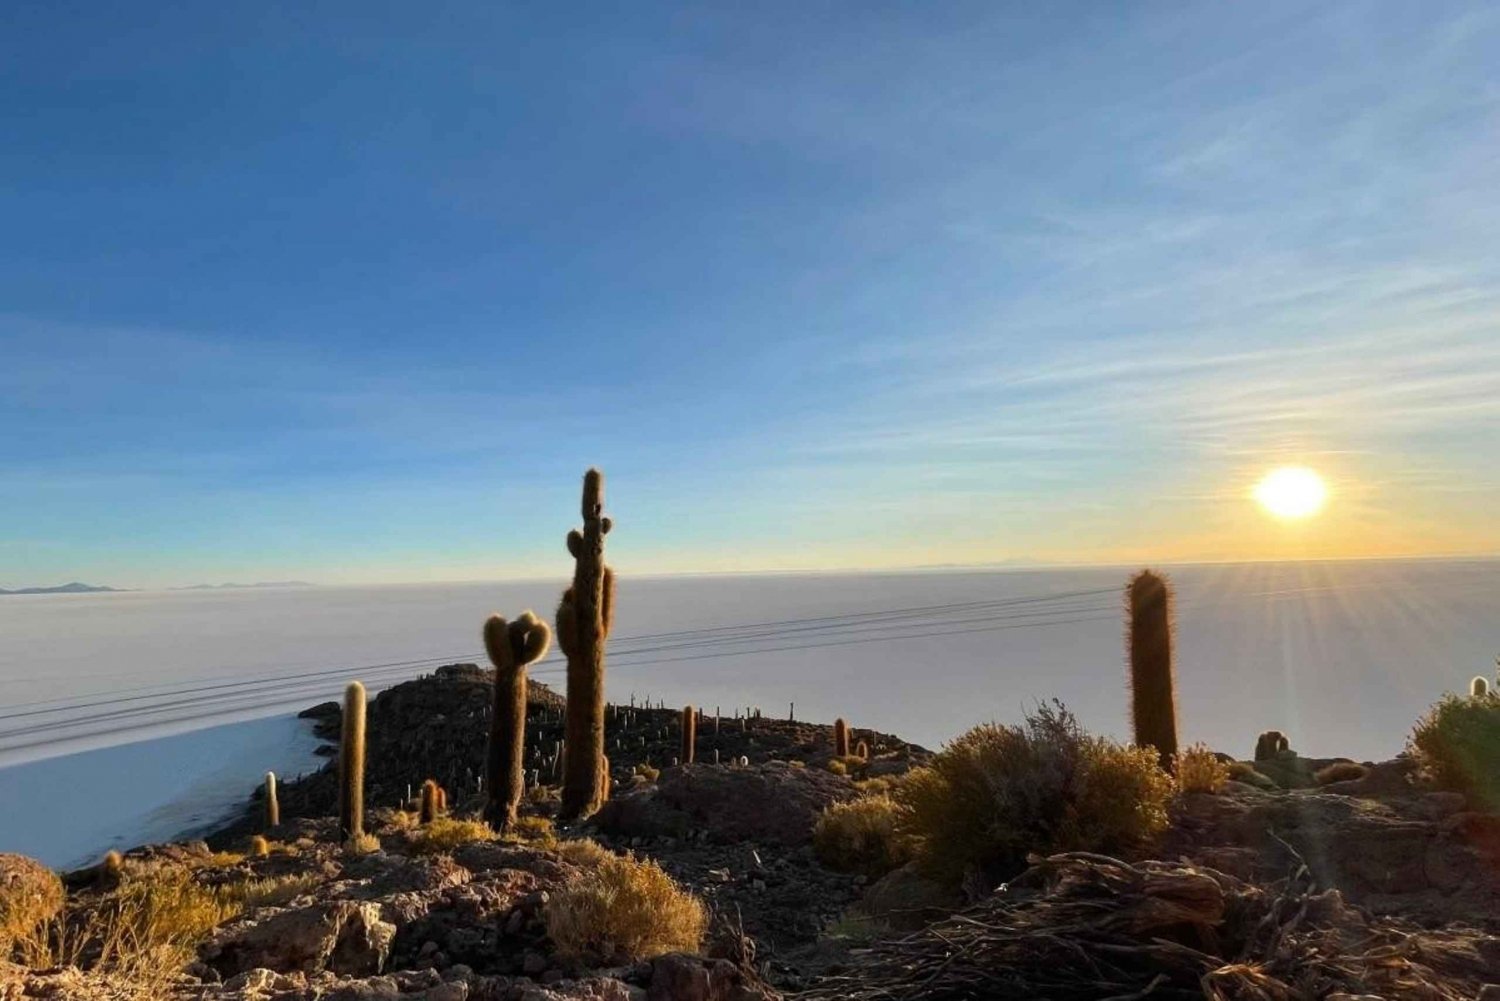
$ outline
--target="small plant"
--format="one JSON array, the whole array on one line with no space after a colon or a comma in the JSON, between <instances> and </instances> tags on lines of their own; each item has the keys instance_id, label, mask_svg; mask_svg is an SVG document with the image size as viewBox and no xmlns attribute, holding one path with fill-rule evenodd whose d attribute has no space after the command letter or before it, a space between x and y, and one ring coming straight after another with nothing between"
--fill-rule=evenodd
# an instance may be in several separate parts
<instances>
[{"instance_id":1,"label":"small plant","mask_svg":"<svg viewBox=\"0 0 1500 1001\"><path fill-rule=\"evenodd\" d=\"M659 778L660 774L660 770L655 768L648 763L640 763L635 766L634 770L634 774L641 776L650 782L656 782Z\"/></svg>"},{"instance_id":2,"label":"small plant","mask_svg":"<svg viewBox=\"0 0 1500 1001\"><path fill-rule=\"evenodd\" d=\"M1174 765L1174 773L1181 791L1185 793L1201 793L1216 794L1221 792L1231 777L1228 765L1222 761L1204 743L1195 743L1177 753Z\"/></svg>"},{"instance_id":3,"label":"small plant","mask_svg":"<svg viewBox=\"0 0 1500 1001\"><path fill-rule=\"evenodd\" d=\"M341 739L339 759L340 805L340 834L344 841L356 840L364 833L363 820L364 805L363 801L365 760L366 712L366 690L359 681L348 684L345 692L341 725Z\"/></svg>"},{"instance_id":4,"label":"small plant","mask_svg":"<svg viewBox=\"0 0 1500 1001\"><path fill-rule=\"evenodd\" d=\"M683 708L681 715L681 750L680 759L683 764L692 764L694 761L696 745L696 714L693 705L688 705Z\"/></svg>"},{"instance_id":5,"label":"small plant","mask_svg":"<svg viewBox=\"0 0 1500 1001\"><path fill-rule=\"evenodd\" d=\"M535 842L545 845L552 844L556 839L554 824L549 818L535 816L525 816L518 818L517 822L512 826L508 833L512 838L522 841Z\"/></svg>"},{"instance_id":6,"label":"small plant","mask_svg":"<svg viewBox=\"0 0 1500 1001\"><path fill-rule=\"evenodd\" d=\"M1065 851L1115 851L1159 833L1168 823L1167 808L1174 791L1174 780L1161 769L1156 751L1147 747L1126 747L1084 732L1068 709L1055 702L1041 705L1016 727L988 724L974 728L945 747L928 766L908 773L891 794L902 810L900 833L909 839L917 863L933 877L956 885L973 871L992 885L1021 871L1029 853L1048 854Z\"/></svg>"},{"instance_id":7,"label":"small plant","mask_svg":"<svg viewBox=\"0 0 1500 1001\"><path fill-rule=\"evenodd\" d=\"M410 844L411 854L418 855L446 854L463 845L478 841L492 840L495 834L486 823L474 820L462 820L449 817L439 817L420 828Z\"/></svg>"},{"instance_id":8,"label":"small plant","mask_svg":"<svg viewBox=\"0 0 1500 1001\"><path fill-rule=\"evenodd\" d=\"M31 952L34 944L45 941L47 926L63 907L65 899L63 884L55 873L39 862L20 855L0 855L0 964L9 959L13 949Z\"/></svg>"},{"instance_id":9,"label":"small plant","mask_svg":"<svg viewBox=\"0 0 1500 1001\"><path fill-rule=\"evenodd\" d=\"M270 845L266 838L262 835L256 834L250 840L250 844L248 854L250 858L267 858L270 854Z\"/></svg>"},{"instance_id":10,"label":"small plant","mask_svg":"<svg viewBox=\"0 0 1500 1001\"><path fill-rule=\"evenodd\" d=\"M618 964L634 962L672 952L696 952L701 944L708 920L706 909L697 897L679 887L655 862L605 852L589 865L583 876L554 893L543 908L546 931L562 957L602 964Z\"/></svg>"},{"instance_id":11,"label":"small plant","mask_svg":"<svg viewBox=\"0 0 1500 1001\"><path fill-rule=\"evenodd\" d=\"M362 833L345 840L342 844L342 848L345 853L352 856L360 856L374 853L381 849L380 840L374 834Z\"/></svg>"},{"instance_id":12,"label":"small plant","mask_svg":"<svg viewBox=\"0 0 1500 1001\"><path fill-rule=\"evenodd\" d=\"M834 754L836 758L844 758L850 756L850 738L848 725L843 718L837 718L833 724Z\"/></svg>"},{"instance_id":13,"label":"small plant","mask_svg":"<svg viewBox=\"0 0 1500 1001\"><path fill-rule=\"evenodd\" d=\"M1318 786L1323 786L1339 782L1358 780L1367 777L1369 769L1365 766L1352 761L1342 761L1333 763L1317 771L1313 777Z\"/></svg>"},{"instance_id":14,"label":"small plant","mask_svg":"<svg viewBox=\"0 0 1500 1001\"><path fill-rule=\"evenodd\" d=\"M828 761L826 766L828 771L834 774L844 776L848 774L848 768L843 761L837 758L833 758Z\"/></svg>"},{"instance_id":15,"label":"small plant","mask_svg":"<svg viewBox=\"0 0 1500 1001\"><path fill-rule=\"evenodd\" d=\"M1492 691L1482 696L1447 695L1418 720L1408 741L1408 751L1415 757L1423 771L1440 787L1463 793L1474 807L1493 812L1500 808L1500 695Z\"/></svg>"},{"instance_id":16,"label":"small plant","mask_svg":"<svg viewBox=\"0 0 1500 1001\"><path fill-rule=\"evenodd\" d=\"M813 830L813 845L818 858L829 867L839 871L860 873L874 880L909 862L911 852L898 832L898 821L901 809L894 799L886 795L872 795L830 806L820 816Z\"/></svg>"}]
</instances>

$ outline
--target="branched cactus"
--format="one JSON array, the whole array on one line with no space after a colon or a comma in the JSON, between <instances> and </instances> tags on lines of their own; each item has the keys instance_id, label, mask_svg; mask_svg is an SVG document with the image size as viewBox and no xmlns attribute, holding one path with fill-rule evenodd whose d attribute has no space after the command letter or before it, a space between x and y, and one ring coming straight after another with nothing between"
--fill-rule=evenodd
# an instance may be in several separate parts
<instances>
[{"instance_id":1,"label":"branched cactus","mask_svg":"<svg viewBox=\"0 0 1500 1001\"><path fill-rule=\"evenodd\" d=\"M426 825L432 823L439 814L439 785L434 779L429 778L423 782L420 793L419 824Z\"/></svg>"},{"instance_id":2,"label":"branched cactus","mask_svg":"<svg viewBox=\"0 0 1500 1001\"><path fill-rule=\"evenodd\" d=\"M280 816L276 777L274 773L268 771L265 776L264 783L264 827L268 830L275 828L280 825Z\"/></svg>"},{"instance_id":3,"label":"branched cactus","mask_svg":"<svg viewBox=\"0 0 1500 1001\"><path fill-rule=\"evenodd\" d=\"M1127 590L1127 602L1131 705L1134 739L1137 746L1151 746L1157 751L1163 768L1171 770L1177 748L1177 736L1173 658L1172 598L1170 586L1165 576L1146 570L1132 577Z\"/></svg>"},{"instance_id":4,"label":"branched cactus","mask_svg":"<svg viewBox=\"0 0 1500 1001\"><path fill-rule=\"evenodd\" d=\"M1289 740L1281 731L1275 730L1262 732L1257 741L1254 756L1254 761L1263 761L1276 758L1280 753L1289 750Z\"/></svg>"},{"instance_id":5,"label":"branched cactus","mask_svg":"<svg viewBox=\"0 0 1500 1001\"><path fill-rule=\"evenodd\" d=\"M833 725L834 749L835 756L839 758L849 757L850 752L850 738L848 725L843 718L837 718Z\"/></svg>"},{"instance_id":6,"label":"branched cactus","mask_svg":"<svg viewBox=\"0 0 1500 1001\"><path fill-rule=\"evenodd\" d=\"M1476 676L1471 680L1470 693L1471 697L1480 698L1489 695L1490 687L1488 680L1483 676Z\"/></svg>"},{"instance_id":7,"label":"branched cactus","mask_svg":"<svg viewBox=\"0 0 1500 1001\"><path fill-rule=\"evenodd\" d=\"M340 815L340 832L345 842L363 835L366 710L366 690L360 682L355 681L348 685L345 692L341 725L341 739L339 761Z\"/></svg>"},{"instance_id":8,"label":"branched cactus","mask_svg":"<svg viewBox=\"0 0 1500 1001\"><path fill-rule=\"evenodd\" d=\"M497 615L487 620L483 632L486 651L495 668L494 698L486 766L487 801L484 811L485 821L499 833L511 829L517 822L519 804L524 793L524 766L527 699L527 667L545 656L551 641L551 629L528 609L512 623Z\"/></svg>"},{"instance_id":9,"label":"branched cactus","mask_svg":"<svg viewBox=\"0 0 1500 1001\"><path fill-rule=\"evenodd\" d=\"M694 762L696 743L696 714L693 706L689 705L683 708L681 716L681 760L683 764L690 764Z\"/></svg>"},{"instance_id":10,"label":"branched cactus","mask_svg":"<svg viewBox=\"0 0 1500 1001\"><path fill-rule=\"evenodd\" d=\"M604 538L613 525L603 514L603 474L591 468L584 477L581 511L584 526L567 534L567 548L576 561L573 584L563 595L557 614L557 639L567 659L565 739L568 751L564 771L559 819L576 820L589 816L600 807L603 784L600 775L604 750L604 696L605 644L612 627L614 598L614 574L604 563Z\"/></svg>"}]
</instances>

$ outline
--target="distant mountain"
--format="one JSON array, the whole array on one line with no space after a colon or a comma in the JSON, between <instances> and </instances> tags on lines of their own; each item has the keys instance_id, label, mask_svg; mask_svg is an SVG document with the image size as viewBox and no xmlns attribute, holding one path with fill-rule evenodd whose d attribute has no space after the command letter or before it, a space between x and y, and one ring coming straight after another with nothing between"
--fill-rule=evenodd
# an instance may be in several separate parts
<instances>
[{"instance_id":1,"label":"distant mountain","mask_svg":"<svg viewBox=\"0 0 1500 1001\"><path fill-rule=\"evenodd\" d=\"M71 582L63 585L51 587L34 587L12 590L0 589L0 595L49 594L94 593L101 592L114 592L122 589L103 586L96 586L78 582Z\"/></svg>"},{"instance_id":2,"label":"distant mountain","mask_svg":"<svg viewBox=\"0 0 1500 1001\"><path fill-rule=\"evenodd\" d=\"M311 583L303 581L275 581L271 582L239 583L201 584L188 586L174 589L183 590L236 589L278 588L291 587L312 587Z\"/></svg>"}]
</instances>

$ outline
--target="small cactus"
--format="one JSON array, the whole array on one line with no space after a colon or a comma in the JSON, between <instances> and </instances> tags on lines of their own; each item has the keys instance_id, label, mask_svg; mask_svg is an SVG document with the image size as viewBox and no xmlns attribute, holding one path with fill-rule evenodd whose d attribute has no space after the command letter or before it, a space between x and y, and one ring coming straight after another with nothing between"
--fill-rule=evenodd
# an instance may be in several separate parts
<instances>
[{"instance_id":1,"label":"small cactus","mask_svg":"<svg viewBox=\"0 0 1500 1001\"><path fill-rule=\"evenodd\" d=\"M1487 679L1483 676L1476 676L1471 680L1470 691L1471 697L1480 698L1487 696L1490 690L1490 685Z\"/></svg>"},{"instance_id":2,"label":"small cactus","mask_svg":"<svg viewBox=\"0 0 1500 1001\"><path fill-rule=\"evenodd\" d=\"M519 803L524 792L524 767L527 696L527 667L545 655L551 642L551 630L528 609L511 624L497 614L487 621L483 632L486 650L495 668L494 699L486 765L488 794L484 814L486 822L499 833L509 829L517 823Z\"/></svg>"},{"instance_id":3,"label":"small cactus","mask_svg":"<svg viewBox=\"0 0 1500 1001\"><path fill-rule=\"evenodd\" d=\"M1132 577L1127 590L1128 635L1131 706L1135 745L1142 747L1150 746L1156 750L1163 768L1170 771L1177 751L1177 736L1173 658L1172 594L1168 579L1147 569Z\"/></svg>"},{"instance_id":4,"label":"small cactus","mask_svg":"<svg viewBox=\"0 0 1500 1001\"><path fill-rule=\"evenodd\" d=\"M834 752L835 757L840 758L848 757L850 753L850 739L848 726L844 718L837 718L833 724Z\"/></svg>"},{"instance_id":5,"label":"small cactus","mask_svg":"<svg viewBox=\"0 0 1500 1001\"><path fill-rule=\"evenodd\" d=\"M432 823L439 814L439 788L436 781L429 778L423 782L420 793L419 824L426 825Z\"/></svg>"},{"instance_id":6,"label":"small cactus","mask_svg":"<svg viewBox=\"0 0 1500 1001\"><path fill-rule=\"evenodd\" d=\"M366 689L359 681L348 684L345 692L342 718L339 763L340 797L340 828L341 840L346 842L360 838L363 834L366 715Z\"/></svg>"},{"instance_id":7,"label":"small cactus","mask_svg":"<svg viewBox=\"0 0 1500 1001\"><path fill-rule=\"evenodd\" d=\"M256 834L250 840L249 855L254 858L264 858L270 855L270 848L269 843L263 835Z\"/></svg>"},{"instance_id":8,"label":"small cactus","mask_svg":"<svg viewBox=\"0 0 1500 1001\"><path fill-rule=\"evenodd\" d=\"M573 583L563 595L557 613L557 639L567 659L565 735L569 753L564 775L559 817L564 820L579 820L597 811L603 786L600 775L604 746L604 701L605 643L613 625L614 574L604 563L604 536L612 529L612 521L603 514L603 474L592 468L585 473L581 505L583 529L568 532L567 548L576 561Z\"/></svg>"},{"instance_id":9,"label":"small cactus","mask_svg":"<svg viewBox=\"0 0 1500 1001\"><path fill-rule=\"evenodd\" d=\"M870 751L869 746L866 741L860 740L857 745L855 751L855 755L864 761L868 761L870 757Z\"/></svg>"},{"instance_id":10,"label":"small cactus","mask_svg":"<svg viewBox=\"0 0 1500 1001\"><path fill-rule=\"evenodd\" d=\"M681 760L683 764L690 764L694 762L696 743L696 725L697 717L693 706L688 705L683 708L681 716Z\"/></svg>"},{"instance_id":11,"label":"small cactus","mask_svg":"<svg viewBox=\"0 0 1500 1001\"><path fill-rule=\"evenodd\" d=\"M279 801L277 791L277 780L274 772L267 771L264 781L264 827L268 830L276 828L280 823Z\"/></svg>"}]
</instances>

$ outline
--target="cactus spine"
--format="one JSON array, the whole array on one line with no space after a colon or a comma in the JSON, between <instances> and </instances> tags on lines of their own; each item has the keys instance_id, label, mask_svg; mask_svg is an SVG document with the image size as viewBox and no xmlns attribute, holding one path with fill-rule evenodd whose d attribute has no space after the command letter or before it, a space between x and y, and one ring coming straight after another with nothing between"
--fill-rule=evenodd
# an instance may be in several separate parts
<instances>
[{"instance_id":1,"label":"cactus spine","mask_svg":"<svg viewBox=\"0 0 1500 1001\"><path fill-rule=\"evenodd\" d=\"M1483 676L1476 676L1471 680L1470 693L1471 697L1479 698L1488 695L1490 688L1488 680Z\"/></svg>"},{"instance_id":2,"label":"cactus spine","mask_svg":"<svg viewBox=\"0 0 1500 1001\"><path fill-rule=\"evenodd\" d=\"M269 830L280 825L280 816L276 777L274 773L268 771L265 776L264 783L264 827Z\"/></svg>"},{"instance_id":3,"label":"cactus spine","mask_svg":"<svg viewBox=\"0 0 1500 1001\"><path fill-rule=\"evenodd\" d=\"M584 476L581 510L584 528L568 533L567 546L576 563L573 584L563 595L557 614L557 639L567 659L565 740L568 750L563 779L559 819L575 820L587 817L600 808L603 785L600 775L604 748L604 694L605 644L612 626L614 595L613 572L604 564L604 538L613 525L603 514L603 474L592 468Z\"/></svg>"},{"instance_id":4,"label":"cactus spine","mask_svg":"<svg viewBox=\"0 0 1500 1001\"><path fill-rule=\"evenodd\" d=\"M499 833L512 828L518 820L518 807L525 789L524 774L525 736L527 700L527 666L544 657L551 643L551 629L528 609L512 623L497 615L489 617L483 632L486 651L495 668L494 699L486 765L488 796L484 810L485 821Z\"/></svg>"},{"instance_id":5,"label":"cactus spine","mask_svg":"<svg viewBox=\"0 0 1500 1001\"><path fill-rule=\"evenodd\" d=\"M341 740L339 760L340 798L340 833L344 842L363 836L363 802L365 759L366 709L366 690L359 681L349 683L345 691L341 727Z\"/></svg>"},{"instance_id":6,"label":"cactus spine","mask_svg":"<svg viewBox=\"0 0 1500 1001\"><path fill-rule=\"evenodd\" d=\"M833 724L834 746L834 753L836 757L841 758L848 757L850 753L849 729L846 722L843 718L837 718Z\"/></svg>"},{"instance_id":7,"label":"cactus spine","mask_svg":"<svg viewBox=\"0 0 1500 1001\"><path fill-rule=\"evenodd\" d=\"M1131 706L1135 742L1138 747L1151 746L1157 751L1163 768L1170 771L1177 749L1177 737L1173 659L1172 594L1166 577L1146 569L1132 578L1127 589Z\"/></svg>"},{"instance_id":8,"label":"cactus spine","mask_svg":"<svg viewBox=\"0 0 1500 1001\"><path fill-rule=\"evenodd\" d=\"M692 764L694 760L696 743L696 714L692 705L683 707L681 719L681 760L683 764Z\"/></svg>"}]
</instances>

